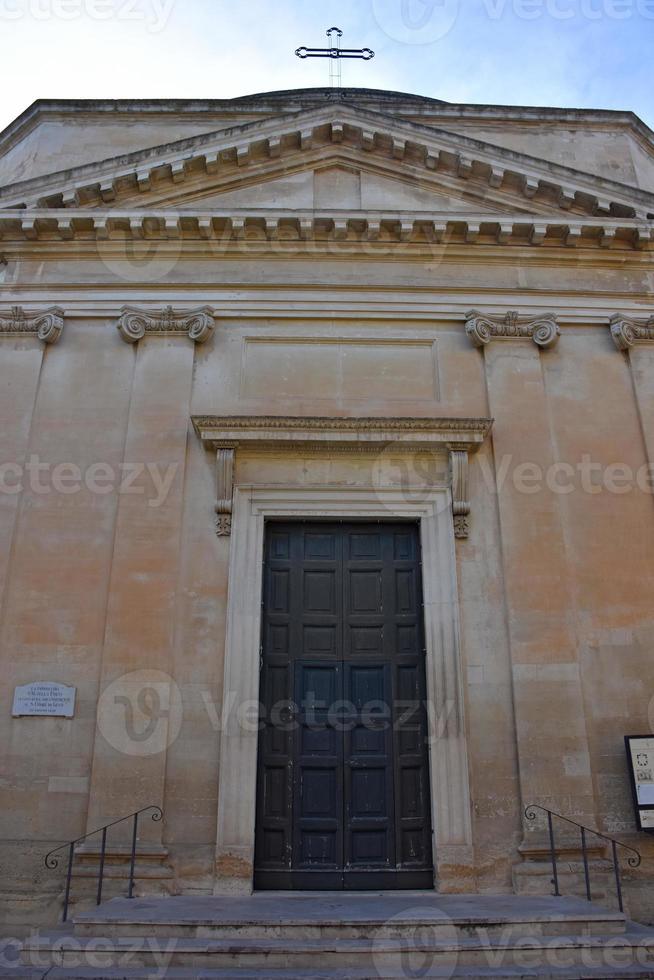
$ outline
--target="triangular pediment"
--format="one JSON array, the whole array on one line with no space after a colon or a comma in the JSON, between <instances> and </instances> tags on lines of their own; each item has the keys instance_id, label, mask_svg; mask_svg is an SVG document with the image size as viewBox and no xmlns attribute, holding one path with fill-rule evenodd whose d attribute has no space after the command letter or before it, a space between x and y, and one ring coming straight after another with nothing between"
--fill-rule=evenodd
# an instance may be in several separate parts
<instances>
[{"instance_id":1,"label":"triangular pediment","mask_svg":"<svg viewBox=\"0 0 654 980\"><path fill-rule=\"evenodd\" d=\"M623 185L440 129L335 102L328 107L277 116L0 188L0 209L35 208L106 210L115 209L226 209L230 208L375 210L394 211L473 212L477 214L586 215L645 218L654 211L654 195Z\"/></svg>"},{"instance_id":2,"label":"triangular pediment","mask_svg":"<svg viewBox=\"0 0 654 980\"><path fill-rule=\"evenodd\" d=\"M308 209L354 211L435 211L441 213L505 213L508 207L530 213L534 210L529 204L497 200L465 184L460 189L436 180L420 182L402 174L401 167L392 173L349 155L329 150L320 163L275 176L259 175L223 186L205 178L194 187L152 203L153 207L173 207L183 210L277 209L281 211ZM134 198L132 203L140 207L149 206L142 198ZM123 198L119 206L124 207L127 203Z\"/></svg>"}]
</instances>

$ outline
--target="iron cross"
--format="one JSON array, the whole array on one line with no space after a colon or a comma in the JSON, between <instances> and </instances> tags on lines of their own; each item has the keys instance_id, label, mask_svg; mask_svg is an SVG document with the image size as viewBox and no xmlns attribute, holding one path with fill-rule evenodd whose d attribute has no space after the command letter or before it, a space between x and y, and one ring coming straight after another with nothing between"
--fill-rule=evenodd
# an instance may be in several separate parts
<instances>
[{"instance_id":1,"label":"iron cross","mask_svg":"<svg viewBox=\"0 0 654 980\"><path fill-rule=\"evenodd\" d=\"M352 59L371 60L374 56L374 51L369 48L355 49L340 48L340 39L344 32L337 27L333 27L327 30L326 34L330 41L330 48L308 48L303 46L296 49L295 54L301 58L330 58L329 73L331 87L341 87L341 59L346 58Z\"/></svg>"}]
</instances>

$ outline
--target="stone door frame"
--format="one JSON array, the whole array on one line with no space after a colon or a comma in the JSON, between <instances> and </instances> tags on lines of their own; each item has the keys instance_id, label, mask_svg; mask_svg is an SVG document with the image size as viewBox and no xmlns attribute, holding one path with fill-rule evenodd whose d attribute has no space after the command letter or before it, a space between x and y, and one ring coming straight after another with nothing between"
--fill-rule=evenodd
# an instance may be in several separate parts
<instances>
[{"instance_id":1,"label":"stone door frame","mask_svg":"<svg viewBox=\"0 0 654 980\"><path fill-rule=\"evenodd\" d=\"M320 487L240 486L234 487L225 650L223 707L221 724L215 894L252 891L256 809L260 644L265 522L274 518L411 520L419 522L422 553L428 708L430 732L429 759L436 888L448 889L448 877L459 882L472 861L470 796L460 655L458 599L451 488L446 484L416 491L415 496L397 488L340 486Z\"/></svg>"}]
</instances>

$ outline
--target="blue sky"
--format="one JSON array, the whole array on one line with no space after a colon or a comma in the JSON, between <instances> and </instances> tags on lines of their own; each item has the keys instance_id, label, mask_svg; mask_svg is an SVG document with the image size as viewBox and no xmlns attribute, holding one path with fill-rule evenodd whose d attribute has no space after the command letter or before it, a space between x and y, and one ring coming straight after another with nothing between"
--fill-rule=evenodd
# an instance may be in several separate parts
<instances>
[{"instance_id":1,"label":"blue sky","mask_svg":"<svg viewBox=\"0 0 654 980\"><path fill-rule=\"evenodd\" d=\"M343 46L369 46L377 52L374 61L344 63L342 84L401 90L458 102L634 109L654 129L654 87L650 76L654 45L654 0L349 0L239 0L0 0L0 30L3 43L3 91L0 106L0 129L37 98L230 97L259 91L328 84L327 61L301 61L293 55L297 45L320 46L326 43L325 30L335 24L344 30Z\"/></svg>"}]
</instances>

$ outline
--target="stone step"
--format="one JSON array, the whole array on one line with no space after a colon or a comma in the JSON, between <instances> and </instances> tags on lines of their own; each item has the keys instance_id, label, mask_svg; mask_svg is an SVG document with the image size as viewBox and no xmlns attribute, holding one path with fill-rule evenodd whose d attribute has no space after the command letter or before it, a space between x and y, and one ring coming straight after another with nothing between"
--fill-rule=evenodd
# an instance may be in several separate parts
<instances>
[{"instance_id":1,"label":"stone step","mask_svg":"<svg viewBox=\"0 0 654 980\"><path fill-rule=\"evenodd\" d=\"M0 980L404 980L413 975L406 972L375 972L355 970L316 971L312 970L224 970L185 968L173 968L154 973L151 968L95 970L89 969L50 968L46 970L26 971L23 967L17 971L0 970ZM416 975L429 980L484 980L491 977L495 980L526 980L533 977L543 980L644 980L651 979L654 975L650 970L637 968L555 968L544 971L542 967L505 969L457 968L453 971L448 967L428 969Z\"/></svg>"},{"instance_id":2,"label":"stone step","mask_svg":"<svg viewBox=\"0 0 654 980\"><path fill-rule=\"evenodd\" d=\"M136 849L136 856L139 861L161 862L167 860L169 856L169 851L164 845L144 842L138 839ZM131 843L116 843L108 842L105 851L105 861L109 862L117 860L129 860L131 856ZM75 847L75 860L99 860L101 853L101 845L96 841L88 841Z\"/></svg>"},{"instance_id":3,"label":"stone step","mask_svg":"<svg viewBox=\"0 0 654 980\"><path fill-rule=\"evenodd\" d=\"M549 861L539 862L526 860L522 863L515 865L512 870L512 880L514 891L517 895L533 896L538 895L551 897L553 893L553 880L552 867ZM618 902L613 867L608 861L589 861L589 872L592 900L606 907L618 909ZM579 898L586 898L586 887L583 862L577 860L561 860L556 863L560 889L563 895Z\"/></svg>"},{"instance_id":4,"label":"stone step","mask_svg":"<svg viewBox=\"0 0 654 980\"><path fill-rule=\"evenodd\" d=\"M96 903L99 874L97 869L87 866L73 869L68 915L71 920L82 912L91 912L99 907ZM141 896L169 897L176 890L174 873L170 868L147 866L143 867L135 867L133 892L136 900ZM115 865L104 867L102 896L103 902L108 904L111 900L126 899L129 888L129 868ZM64 883L59 893L60 908L63 909Z\"/></svg>"},{"instance_id":5,"label":"stone step","mask_svg":"<svg viewBox=\"0 0 654 980\"><path fill-rule=\"evenodd\" d=\"M153 880L174 878L174 871L170 867L163 865L135 865L134 874L134 880ZM103 871L103 880L117 879L128 880L130 875L130 866L127 862L123 864L105 864ZM72 879L91 879L97 883L101 866L92 864L73 866Z\"/></svg>"},{"instance_id":6,"label":"stone step","mask_svg":"<svg viewBox=\"0 0 654 980\"><path fill-rule=\"evenodd\" d=\"M73 926L26 939L21 956L22 972L32 980L44 969L49 980L172 978L232 977L236 980L258 977L327 980L427 977L538 977L580 978L654 977L654 930L626 922L624 914L571 898L464 895L440 895L432 892L354 893L263 893L248 896L213 897L191 896L134 899L116 898L86 912L75 912Z\"/></svg>"},{"instance_id":7,"label":"stone step","mask_svg":"<svg viewBox=\"0 0 654 980\"><path fill-rule=\"evenodd\" d=\"M79 938L107 937L139 938L150 936L158 938L239 939L256 939L261 940L283 938L292 941L304 939L391 938L406 936L407 932L428 932L430 936L445 938L456 936L460 933L480 932L492 936L505 935L509 930L512 938L539 936L544 938L575 934L590 936L619 936L624 934L624 920L575 923L565 919L542 921L472 923L468 922L437 921L433 919L345 924L335 921L326 921L320 924L301 922L284 924L212 923L189 923L173 925L134 923L122 927L117 924L108 924L104 927L88 923L80 924L77 918L74 934Z\"/></svg>"},{"instance_id":8,"label":"stone step","mask_svg":"<svg viewBox=\"0 0 654 980\"><path fill-rule=\"evenodd\" d=\"M126 937L231 938L272 939L284 936L290 940L328 938L391 938L427 930L430 936L449 939L481 929L485 935L498 935L511 930L511 936L602 935L621 935L625 929L625 915L582 901L565 898L518 898L514 896L440 895L429 893L326 895L322 893L304 893L304 897L266 893L243 897L216 897L186 896L163 898L116 899L74 916L75 935L81 937Z\"/></svg>"},{"instance_id":9,"label":"stone step","mask_svg":"<svg viewBox=\"0 0 654 980\"><path fill-rule=\"evenodd\" d=\"M654 975L649 969L631 968L600 968L570 967L545 969L538 967L526 969L521 967L504 969L456 968L453 972L449 967L428 969L417 974L402 972L371 972L367 970L282 970L200 970L193 968L172 968L154 974L150 968L122 970L100 970L52 968L46 972L12 973L5 980L403 980L416 975L427 980L513 980L528 980L533 977L542 980L650 980ZM0 979L6 976L0 970Z\"/></svg>"},{"instance_id":10,"label":"stone step","mask_svg":"<svg viewBox=\"0 0 654 980\"><path fill-rule=\"evenodd\" d=\"M453 971L458 968L491 969L583 967L593 969L637 968L654 977L654 933L628 932L621 936L569 936L501 938L479 936L449 940L429 938L321 939L211 939L118 937L102 940L57 934L25 940L21 958L24 966L32 968L45 965L71 970L79 968L102 970L147 968L153 971L172 968L263 970L315 971L317 963L326 972L340 969L370 971L370 976L421 975L426 968Z\"/></svg>"}]
</instances>

